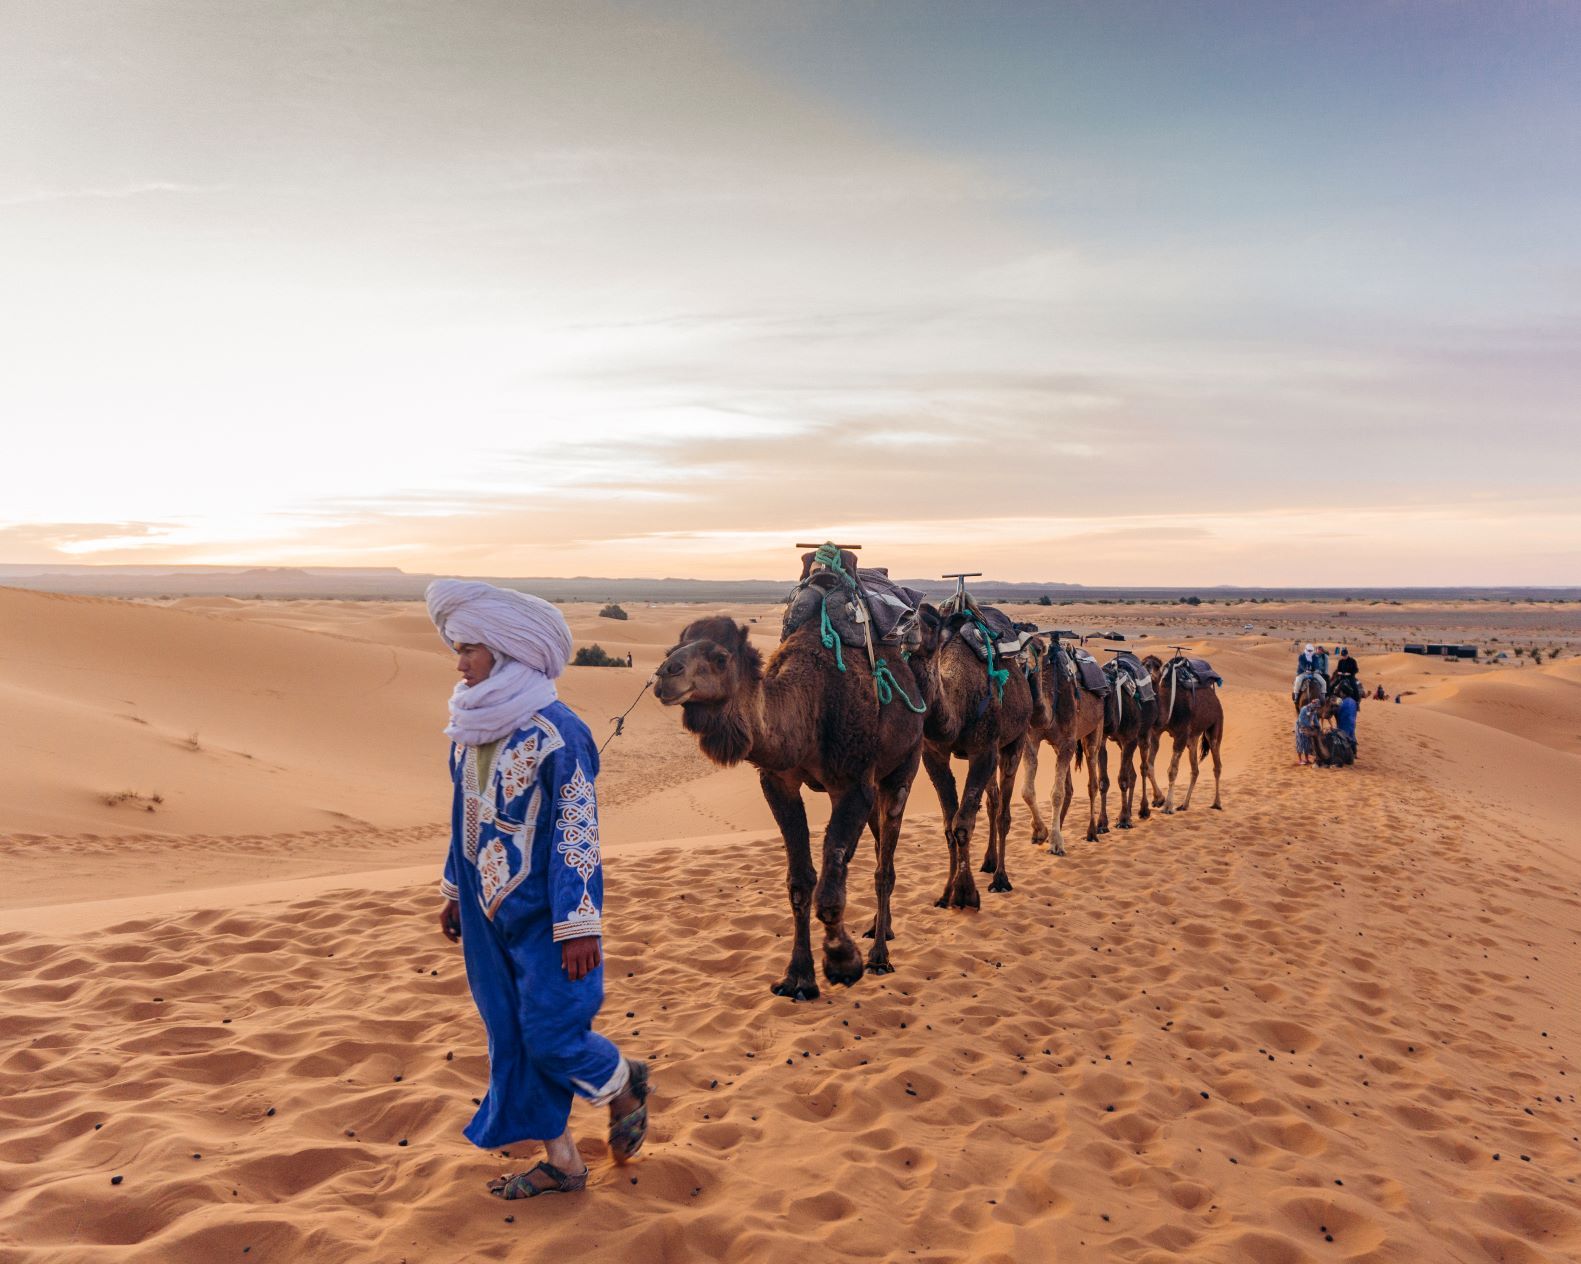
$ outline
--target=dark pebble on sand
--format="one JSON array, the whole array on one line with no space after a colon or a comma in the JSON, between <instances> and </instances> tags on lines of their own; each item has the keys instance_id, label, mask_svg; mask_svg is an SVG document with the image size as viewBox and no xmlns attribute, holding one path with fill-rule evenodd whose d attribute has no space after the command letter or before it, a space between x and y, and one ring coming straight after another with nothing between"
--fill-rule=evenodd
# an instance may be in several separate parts
<instances>
[{"instance_id":1,"label":"dark pebble on sand","mask_svg":"<svg viewBox=\"0 0 1581 1264\"><path fill-rule=\"evenodd\" d=\"M634 1011L626 1011L626 1018L634 1018L635 1016Z\"/></svg>"},{"instance_id":2,"label":"dark pebble on sand","mask_svg":"<svg viewBox=\"0 0 1581 1264\"><path fill-rule=\"evenodd\" d=\"M348 1137L355 1137L355 1130L346 1129L344 1134Z\"/></svg>"},{"instance_id":3,"label":"dark pebble on sand","mask_svg":"<svg viewBox=\"0 0 1581 1264\"><path fill-rule=\"evenodd\" d=\"M117 1186L121 1184L124 1178L118 1174L111 1177L110 1184Z\"/></svg>"},{"instance_id":4,"label":"dark pebble on sand","mask_svg":"<svg viewBox=\"0 0 1581 1264\"><path fill-rule=\"evenodd\" d=\"M1106 1113L1114 1113L1116 1109L1114 1105L1110 1104L1105 1107Z\"/></svg>"},{"instance_id":5,"label":"dark pebble on sand","mask_svg":"<svg viewBox=\"0 0 1581 1264\"><path fill-rule=\"evenodd\" d=\"M227 1017L222 1020L222 1024L229 1024L232 1022L232 1018Z\"/></svg>"},{"instance_id":6,"label":"dark pebble on sand","mask_svg":"<svg viewBox=\"0 0 1581 1264\"><path fill-rule=\"evenodd\" d=\"M504 1222L508 1224L510 1223L514 1223L514 1215L506 1215L504 1218Z\"/></svg>"},{"instance_id":7,"label":"dark pebble on sand","mask_svg":"<svg viewBox=\"0 0 1581 1264\"><path fill-rule=\"evenodd\" d=\"M453 1051L447 1051L446 1058L446 1062L453 1061Z\"/></svg>"},{"instance_id":8,"label":"dark pebble on sand","mask_svg":"<svg viewBox=\"0 0 1581 1264\"><path fill-rule=\"evenodd\" d=\"M1501 1157L1499 1153L1494 1153L1492 1156L1493 1161L1500 1161L1500 1157Z\"/></svg>"},{"instance_id":9,"label":"dark pebble on sand","mask_svg":"<svg viewBox=\"0 0 1581 1264\"><path fill-rule=\"evenodd\" d=\"M710 1081L709 1086L710 1089L716 1089L718 1085L717 1079L715 1079Z\"/></svg>"},{"instance_id":10,"label":"dark pebble on sand","mask_svg":"<svg viewBox=\"0 0 1581 1264\"><path fill-rule=\"evenodd\" d=\"M477 1098L471 1099L473 1105L481 1105L481 1100Z\"/></svg>"},{"instance_id":11,"label":"dark pebble on sand","mask_svg":"<svg viewBox=\"0 0 1581 1264\"><path fill-rule=\"evenodd\" d=\"M395 1075L392 1080L397 1083L402 1082L403 1077L400 1075Z\"/></svg>"},{"instance_id":12,"label":"dark pebble on sand","mask_svg":"<svg viewBox=\"0 0 1581 1264\"><path fill-rule=\"evenodd\" d=\"M1110 1216L1106 1213L1102 1213L1101 1217L1104 1222L1110 1222Z\"/></svg>"},{"instance_id":13,"label":"dark pebble on sand","mask_svg":"<svg viewBox=\"0 0 1581 1264\"><path fill-rule=\"evenodd\" d=\"M194 1152L192 1156L193 1160L201 1160L202 1157L201 1152Z\"/></svg>"},{"instance_id":14,"label":"dark pebble on sand","mask_svg":"<svg viewBox=\"0 0 1581 1264\"><path fill-rule=\"evenodd\" d=\"M1232 1156L1228 1159L1231 1164L1238 1164L1238 1159Z\"/></svg>"},{"instance_id":15,"label":"dark pebble on sand","mask_svg":"<svg viewBox=\"0 0 1581 1264\"><path fill-rule=\"evenodd\" d=\"M409 1143L407 1138L402 1138L397 1144L402 1147L406 1147Z\"/></svg>"},{"instance_id":16,"label":"dark pebble on sand","mask_svg":"<svg viewBox=\"0 0 1581 1264\"><path fill-rule=\"evenodd\" d=\"M273 1117L276 1113L276 1108L272 1107L267 1109L265 1113L266 1117Z\"/></svg>"},{"instance_id":17,"label":"dark pebble on sand","mask_svg":"<svg viewBox=\"0 0 1581 1264\"><path fill-rule=\"evenodd\" d=\"M165 998L157 996L152 999L157 1003L162 1003Z\"/></svg>"},{"instance_id":18,"label":"dark pebble on sand","mask_svg":"<svg viewBox=\"0 0 1581 1264\"><path fill-rule=\"evenodd\" d=\"M916 1090L908 1087L905 1091L907 1095L915 1097L918 1095Z\"/></svg>"},{"instance_id":19,"label":"dark pebble on sand","mask_svg":"<svg viewBox=\"0 0 1581 1264\"><path fill-rule=\"evenodd\" d=\"M630 1178L630 1183L635 1186L638 1182L638 1177L634 1176Z\"/></svg>"},{"instance_id":20,"label":"dark pebble on sand","mask_svg":"<svg viewBox=\"0 0 1581 1264\"><path fill-rule=\"evenodd\" d=\"M104 1123L100 1122L94 1123L94 1129L97 1130L102 1129Z\"/></svg>"},{"instance_id":21,"label":"dark pebble on sand","mask_svg":"<svg viewBox=\"0 0 1581 1264\"><path fill-rule=\"evenodd\" d=\"M1325 1234L1325 1242L1333 1242L1334 1239L1332 1234Z\"/></svg>"}]
</instances>

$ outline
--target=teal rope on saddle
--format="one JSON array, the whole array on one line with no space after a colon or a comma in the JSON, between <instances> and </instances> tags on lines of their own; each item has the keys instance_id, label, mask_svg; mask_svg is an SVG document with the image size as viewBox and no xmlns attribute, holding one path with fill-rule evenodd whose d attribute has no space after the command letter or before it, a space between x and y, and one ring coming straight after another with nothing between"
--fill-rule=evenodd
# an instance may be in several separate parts
<instances>
[{"instance_id":1,"label":"teal rope on saddle","mask_svg":"<svg viewBox=\"0 0 1581 1264\"><path fill-rule=\"evenodd\" d=\"M986 662L988 678L995 691L997 699L1002 703L1004 687L1009 677L1009 671L996 666L996 655L994 638L985 624L975 611L970 611L971 618L978 628L982 637L986 653Z\"/></svg>"},{"instance_id":2,"label":"teal rope on saddle","mask_svg":"<svg viewBox=\"0 0 1581 1264\"><path fill-rule=\"evenodd\" d=\"M820 637L824 648L833 648L838 668L842 673L846 671L839 636L831 621L827 609L828 591L824 592L821 604Z\"/></svg>"},{"instance_id":3,"label":"teal rope on saddle","mask_svg":"<svg viewBox=\"0 0 1581 1264\"><path fill-rule=\"evenodd\" d=\"M881 704L889 704L896 692L914 714L926 714L927 707L914 702L902 687L885 660L881 658L877 660L874 677L876 690Z\"/></svg>"}]
</instances>

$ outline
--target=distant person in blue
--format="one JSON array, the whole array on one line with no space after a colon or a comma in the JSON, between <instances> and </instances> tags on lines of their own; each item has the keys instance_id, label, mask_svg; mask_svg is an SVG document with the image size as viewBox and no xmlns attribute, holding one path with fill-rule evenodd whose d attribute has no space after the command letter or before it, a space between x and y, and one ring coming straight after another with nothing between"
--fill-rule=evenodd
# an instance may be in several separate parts
<instances>
[{"instance_id":1,"label":"distant person in blue","mask_svg":"<svg viewBox=\"0 0 1581 1264\"><path fill-rule=\"evenodd\" d=\"M587 726L558 699L554 683L571 657L571 634L558 609L541 599L474 581L441 580L427 588L428 611L445 642L456 652L462 678L450 700L451 768L454 788L450 847L442 883L441 931L462 945L470 988L487 1031L490 1075L487 1093L465 1134L476 1146L493 1149L535 1140L544 1143L548 1160L490 1182L490 1192L507 1200L583 1189L589 1174L568 1126L573 1094L610 1109L609 1151L620 1163L640 1149L647 1127L648 1070L591 1029L604 997L601 943L603 884L595 787L599 758Z\"/></svg>"},{"instance_id":2,"label":"distant person in blue","mask_svg":"<svg viewBox=\"0 0 1581 1264\"><path fill-rule=\"evenodd\" d=\"M1348 735L1354 746L1356 739L1356 725L1359 707L1356 700L1348 694L1341 696L1331 704L1337 730Z\"/></svg>"}]
</instances>

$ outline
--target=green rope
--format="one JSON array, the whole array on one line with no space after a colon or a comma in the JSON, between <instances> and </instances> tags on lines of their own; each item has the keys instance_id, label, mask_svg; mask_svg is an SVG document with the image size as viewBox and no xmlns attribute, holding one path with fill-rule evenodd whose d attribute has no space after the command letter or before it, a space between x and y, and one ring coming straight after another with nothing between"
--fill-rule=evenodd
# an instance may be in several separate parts
<instances>
[{"instance_id":1,"label":"green rope","mask_svg":"<svg viewBox=\"0 0 1581 1264\"><path fill-rule=\"evenodd\" d=\"M846 671L842 653L840 639L827 611L828 590L822 597L820 631L822 643L825 648L833 648L838 668L842 673Z\"/></svg>"},{"instance_id":2,"label":"green rope","mask_svg":"<svg viewBox=\"0 0 1581 1264\"><path fill-rule=\"evenodd\" d=\"M877 692L881 704L888 704L892 699L894 694L898 693L909 709L916 714L926 714L927 707L914 702L902 687L885 660L881 658L876 663L874 679Z\"/></svg>"},{"instance_id":3,"label":"green rope","mask_svg":"<svg viewBox=\"0 0 1581 1264\"><path fill-rule=\"evenodd\" d=\"M1009 677L1008 670L996 668L996 656L994 639L986 625L974 610L970 616L978 628L982 637L986 652L987 674L998 699L1002 704L1004 687Z\"/></svg>"}]
</instances>

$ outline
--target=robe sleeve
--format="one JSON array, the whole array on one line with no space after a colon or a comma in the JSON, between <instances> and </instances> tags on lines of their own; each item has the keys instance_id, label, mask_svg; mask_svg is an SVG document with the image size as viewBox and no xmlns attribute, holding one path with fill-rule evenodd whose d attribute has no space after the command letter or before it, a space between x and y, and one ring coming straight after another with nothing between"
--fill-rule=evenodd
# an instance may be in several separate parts
<instances>
[{"instance_id":1,"label":"robe sleeve","mask_svg":"<svg viewBox=\"0 0 1581 1264\"><path fill-rule=\"evenodd\" d=\"M441 897L447 900L455 900L459 898L459 891L455 869L457 816L453 810L450 844L447 848L440 885ZM450 749L449 764L453 785L457 776L458 768L456 743L452 743Z\"/></svg>"},{"instance_id":2,"label":"robe sleeve","mask_svg":"<svg viewBox=\"0 0 1581 1264\"><path fill-rule=\"evenodd\" d=\"M570 746L556 753L548 768L554 816L550 842L548 884L555 942L602 934L601 919L603 881L596 796L593 779L598 768L587 764L597 757Z\"/></svg>"}]
</instances>

